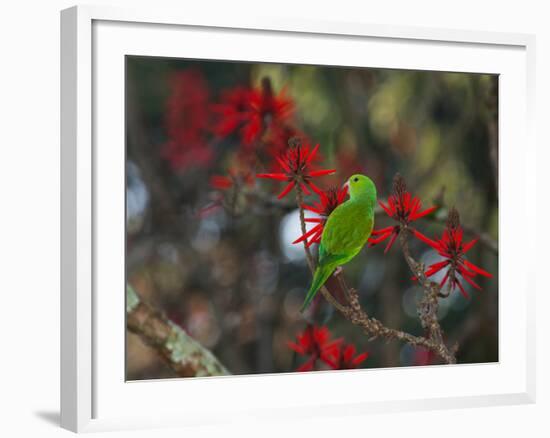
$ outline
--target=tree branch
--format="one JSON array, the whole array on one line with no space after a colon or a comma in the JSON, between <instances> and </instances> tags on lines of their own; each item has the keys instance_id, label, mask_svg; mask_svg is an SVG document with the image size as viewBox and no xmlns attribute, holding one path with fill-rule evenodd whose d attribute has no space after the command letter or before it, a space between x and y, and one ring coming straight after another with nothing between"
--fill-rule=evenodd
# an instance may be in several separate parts
<instances>
[{"instance_id":1,"label":"tree branch","mask_svg":"<svg viewBox=\"0 0 550 438\"><path fill-rule=\"evenodd\" d=\"M360 305L357 291L354 289L349 289L350 308L343 315L354 324L360 326L371 338L368 340L373 340L380 337L390 340L398 340L417 347L422 347L434 352L444 359L448 363L454 363L456 362L440 344L431 339L425 337L415 336L406 332L386 327L378 320L367 315Z\"/></svg>"},{"instance_id":2,"label":"tree branch","mask_svg":"<svg viewBox=\"0 0 550 438\"><path fill-rule=\"evenodd\" d=\"M147 344L156 350L162 358L174 371L178 375L182 377L198 377L222 375L229 375L229 371L225 368L213 354L160 312L142 301L131 286L127 284L126 309L126 321L128 330L136 334Z\"/></svg>"},{"instance_id":3,"label":"tree branch","mask_svg":"<svg viewBox=\"0 0 550 438\"><path fill-rule=\"evenodd\" d=\"M447 347L443 339L443 333L437 318L438 304L438 298L442 295L440 285L431 281L426 277L423 266L411 256L408 243L408 238L409 230L402 226L399 235L399 239L404 257L411 271L415 276L422 287L424 291L424 296L417 304L417 311L423 327L428 330L430 339L435 343L439 355L449 363L457 363L453 353Z\"/></svg>"}]
</instances>

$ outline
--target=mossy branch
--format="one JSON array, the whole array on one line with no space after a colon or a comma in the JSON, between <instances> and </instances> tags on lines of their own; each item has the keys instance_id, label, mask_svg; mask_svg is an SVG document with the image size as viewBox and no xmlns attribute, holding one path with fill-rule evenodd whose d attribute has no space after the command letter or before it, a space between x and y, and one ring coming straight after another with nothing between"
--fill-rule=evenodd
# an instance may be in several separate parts
<instances>
[{"instance_id":1,"label":"mossy branch","mask_svg":"<svg viewBox=\"0 0 550 438\"><path fill-rule=\"evenodd\" d=\"M178 326L167 318L159 311L141 300L131 285L127 285L126 304L126 320L128 330L136 334L147 344L156 350L162 358L174 371L180 377L198 377L222 375L229 375L229 372L211 352L190 336Z\"/></svg>"}]
</instances>

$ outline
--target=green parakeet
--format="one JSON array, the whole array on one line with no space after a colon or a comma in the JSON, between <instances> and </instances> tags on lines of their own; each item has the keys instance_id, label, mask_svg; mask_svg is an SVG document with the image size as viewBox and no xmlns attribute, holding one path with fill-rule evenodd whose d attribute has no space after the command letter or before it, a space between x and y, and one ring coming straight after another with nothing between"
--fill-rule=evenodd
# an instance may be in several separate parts
<instances>
[{"instance_id":1,"label":"green parakeet","mask_svg":"<svg viewBox=\"0 0 550 438\"><path fill-rule=\"evenodd\" d=\"M319 248L319 259L309 291L301 308L301 313L308 307L318 291L337 268L353 259L360 251L368 240L374 225L374 211L376 200L376 188L371 179L364 175L357 174L350 177L347 183L350 199L339 205L329 216L324 227Z\"/></svg>"}]
</instances>

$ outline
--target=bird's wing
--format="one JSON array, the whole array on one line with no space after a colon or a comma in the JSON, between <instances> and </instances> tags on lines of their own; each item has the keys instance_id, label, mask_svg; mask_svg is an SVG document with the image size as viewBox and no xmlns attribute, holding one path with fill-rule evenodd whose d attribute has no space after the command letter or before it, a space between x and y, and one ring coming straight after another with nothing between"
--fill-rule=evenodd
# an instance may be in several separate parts
<instances>
[{"instance_id":1,"label":"bird's wing","mask_svg":"<svg viewBox=\"0 0 550 438\"><path fill-rule=\"evenodd\" d=\"M350 256L347 254L333 254L326 251L322 243L321 243L319 247L319 264L322 266L326 266L330 264L339 265L343 264L349 260L346 259Z\"/></svg>"}]
</instances>

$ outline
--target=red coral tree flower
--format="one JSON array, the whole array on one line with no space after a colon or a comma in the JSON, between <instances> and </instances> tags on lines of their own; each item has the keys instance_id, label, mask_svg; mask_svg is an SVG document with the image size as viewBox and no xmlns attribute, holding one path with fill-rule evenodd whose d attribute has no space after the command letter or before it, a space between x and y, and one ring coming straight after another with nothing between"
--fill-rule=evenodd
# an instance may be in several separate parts
<instances>
[{"instance_id":1,"label":"red coral tree flower","mask_svg":"<svg viewBox=\"0 0 550 438\"><path fill-rule=\"evenodd\" d=\"M467 243L463 243L463 230L460 224L459 212L454 208L449 211L446 227L440 239L435 241L419 233L414 233L418 238L437 251L445 260L433 264L429 266L425 273L425 277L431 277L446 267L448 269L440 283L440 288L443 288L448 281L448 293L453 291L456 286L466 298L468 295L461 283L460 278L478 290L483 290L473 279L478 275L491 278L492 274L473 264L466 259L465 254L474 246L478 239L474 239Z\"/></svg>"},{"instance_id":2,"label":"red coral tree flower","mask_svg":"<svg viewBox=\"0 0 550 438\"><path fill-rule=\"evenodd\" d=\"M230 169L227 175L212 175L209 181L212 188L223 191L231 188L236 186L240 187L245 186L250 186L254 185L255 180L253 175L250 171L246 170Z\"/></svg>"},{"instance_id":3,"label":"red coral tree flower","mask_svg":"<svg viewBox=\"0 0 550 438\"><path fill-rule=\"evenodd\" d=\"M294 109L294 102L286 96L285 88L277 95L274 94L270 79L266 77L262 79L261 90L252 90L250 102L252 109L249 119L243 130L243 141L247 144L252 143L261 133L265 129L270 126L277 128L284 126L284 122L291 116Z\"/></svg>"},{"instance_id":4,"label":"red coral tree flower","mask_svg":"<svg viewBox=\"0 0 550 438\"><path fill-rule=\"evenodd\" d=\"M302 205L303 209L310 211L319 215L319 217L311 218L305 218L305 222L310 223L315 223L316 225L292 243L296 244L306 240L306 246L308 247L315 243L320 243L321 238L324 227L329 215L341 204L345 201L348 193L348 188L346 184L343 188L332 187L319 193L319 201L312 206L308 205Z\"/></svg>"},{"instance_id":5,"label":"red coral tree flower","mask_svg":"<svg viewBox=\"0 0 550 438\"><path fill-rule=\"evenodd\" d=\"M400 232L403 227L408 227L413 222L431 213L437 209L435 206L422 211L420 199L407 191L405 182L399 173L395 175L393 183L393 194L388 197L388 206L379 200L379 204L389 217L398 222L398 224L377 230L372 231L372 238L369 239L369 246L375 245L389 238L390 238L384 252L385 253L391 248ZM421 233L415 232L415 236Z\"/></svg>"},{"instance_id":6,"label":"red coral tree flower","mask_svg":"<svg viewBox=\"0 0 550 438\"><path fill-rule=\"evenodd\" d=\"M304 331L298 334L295 342L287 342L288 347L299 355L307 358L306 362L299 366L295 371L312 371L319 359L334 370L336 366L335 360L337 356L342 339L331 339L331 334L329 330L326 326L317 326L309 324Z\"/></svg>"},{"instance_id":7,"label":"red coral tree flower","mask_svg":"<svg viewBox=\"0 0 550 438\"><path fill-rule=\"evenodd\" d=\"M357 351L355 345L351 344L345 345L342 344L339 350L338 355L337 361L335 363L336 366L335 369L345 370L346 369L355 369L363 362L367 359L369 355L367 351L357 355L356 354Z\"/></svg>"},{"instance_id":8,"label":"red coral tree flower","mask_svg":"<svg viewBox=\"0 0 550 438\"><path fill-rule=\"evenodd\" d=\"M218 115L218 120L213 129L218 136L225 137L239 130L242 142L245 146L249 146L259 139L268 128L281 129L292 114L294 109L294 102L286 96L285 89L275 96L270 79L266 77L262 79L260 89L248 89L239 87L225 93L220 104L213 105L212 110Z\"/></svg>"},{"instance_id":9,"label":"red coral tree flower","mask_svg":"<svg viewBox=\"0 0 550 438\"><path fill-rule=\"evenodd\" d=\"M319 194L323 192L312 181L313 177L317 177L336 173L335 169L312 170L312 163L319 148L319 143L310 151L308 146L302 144L301 140L294 138L289 141L289 146L284 153L276 157L276 159L281 168L282 172L274 173L257 174L256 178L263 178L272 179L289 183L278 196L279 200L285 196L298 184L303 192L307 195L311 194L308 187Z\"/></svg>"},{"instance_id":10,"label":"red coral tree flower","mask_svg":"<svg viewBox=\"0 0 550 438\"><path fill-rule=\"evenodd\" d=\"M198 70L191 69L175 73L170 80L170 95L167 101L165 124L169 140L164 146L162 153L163 157L167 159L173 169L186 169L190 166L207 165L213 157L213 152L206 139L209 129L210 116L209 103L209 89L206 81Z\"/></svg>"},{"instance_id":11,"label":"red coral tree flower","mask_svg":"<svg viewBox=\"0 0 550 438\"><path fill-rule=\"evenodd\" d=\"M229 135L239 128L246 121L246 115L250 110L250 90L240 86L223 92L221 97L220 102L212 105L212 111L217 117L212 129L214 133L221 137L225 137Z\"/></svg>"}]
</instances>

